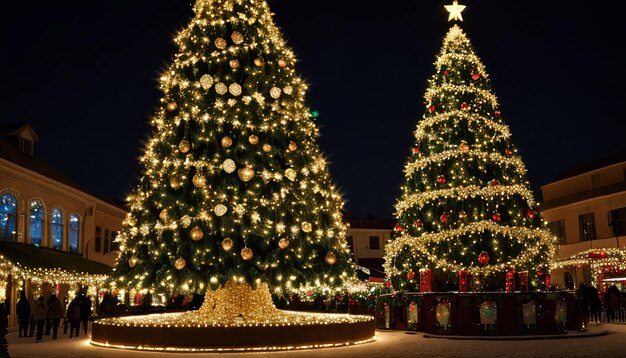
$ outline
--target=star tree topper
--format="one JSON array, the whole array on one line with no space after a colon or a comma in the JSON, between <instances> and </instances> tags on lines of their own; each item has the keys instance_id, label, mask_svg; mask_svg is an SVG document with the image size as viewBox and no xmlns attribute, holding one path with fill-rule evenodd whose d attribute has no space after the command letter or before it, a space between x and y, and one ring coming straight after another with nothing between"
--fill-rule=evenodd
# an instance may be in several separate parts
<instances>
[{"instance_id":1,"label":"star tree topper","mask_svg":"<svg viewBox=\"0 0 626 358\"><path fill-rule=\"evenodd\" d=\"M446 5L444 6L445 8L449 13L448 21L457 20L462 22L463 21L462 12L466 7L465 5L459 5L457 1L458 0L454 0L452 5Z\"/></svg>"}]
</instances>

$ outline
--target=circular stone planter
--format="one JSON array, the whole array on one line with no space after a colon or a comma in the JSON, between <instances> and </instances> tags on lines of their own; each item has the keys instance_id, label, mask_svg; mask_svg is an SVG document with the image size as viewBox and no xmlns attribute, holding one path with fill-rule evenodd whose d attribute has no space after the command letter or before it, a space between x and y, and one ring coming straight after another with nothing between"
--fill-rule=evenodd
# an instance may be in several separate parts
<instances>
[{"instance_id":1,"label":"circular stone planter","mask_svg":"<svg viewBox=\"0 0 626 358\"><path fill-rule=\"evenodd\" d=\"M241 322L231 325L203 322L196 310L187 312L156 314L102 319L94 322L92 330L91 344L97 346L144 350L194 352L211 351L256 351L332 347L364 343L373 341L375 336L375 322L373 317L362 315L332 314L280 311L289 318L281 322L265 323L249 323Z\"/></svg>"}]
</instances>

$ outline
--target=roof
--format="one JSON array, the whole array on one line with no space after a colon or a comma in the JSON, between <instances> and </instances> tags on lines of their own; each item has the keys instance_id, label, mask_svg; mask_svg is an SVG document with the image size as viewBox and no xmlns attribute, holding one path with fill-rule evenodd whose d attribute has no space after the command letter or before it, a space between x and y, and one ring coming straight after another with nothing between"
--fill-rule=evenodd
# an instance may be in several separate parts
<instances>
[{"instance_id":1,"label":"roof","mask_svg":"<svg viewBox=\"0 0 626 358\"><path fill-rule=\"evenodd\" d=\"M618 153L614 153L600 159L570 167L560 172L556 178L551 182L554 182L562 180L593 171L602 168L615 164L626 161L626 152L622 152Z\"/></svg>"},{"instance_id":2,"label":"roof","mask_svg":"<svg viewBox=\"0 0 626 358\"><path fill-rule=\"evenodd\" d=\"M101 197L93 194L85 187L73 181L63 173L45 162L21 152L16 145L11 139L11 136L23 129L29 129L37 137L37 133L28 123L22 122L9 124L0 124L0 157L26 169L37 173L61 183L67 185L87 194L97 198L109 204L113 205L122 209L127 210L124 204L112 199Z\"/></svg>"},{"instance_id":3,"label":"roof","mask_svg":"<svg viewBox=\"0 0 626 358\"><path fill-rule=\"evenodd\" d=\"M96 275L107 275L111 273L112 268L104 264L86 259L77 254L41 247L37 247L32 245L14 242L0 241L0 254L10 261L23 267L31 268L50 269L60 269L68 272L85 273Z\"/></svg>"}]
</instances>

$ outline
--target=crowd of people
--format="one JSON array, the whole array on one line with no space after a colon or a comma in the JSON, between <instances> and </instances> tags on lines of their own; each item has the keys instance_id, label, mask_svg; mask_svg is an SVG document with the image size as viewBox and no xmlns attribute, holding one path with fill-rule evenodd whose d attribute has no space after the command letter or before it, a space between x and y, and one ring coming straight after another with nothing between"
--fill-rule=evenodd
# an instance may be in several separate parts
<instances>
[{"instance_id":1,"label":"crowd of people","mask_svg":"<svg viewBox=\"0 0 626 358\"><path fill-rule=\"evenodd\" d=\"M611 286L602 294L593 286L588 286L581 282L577 289L576 293L579 309L585 322L594 322L598 324L603 321L608 322L622 322L626 321L626 301L623 295L615 284Z\"/></svg>"},{"instance_id":2,"label":"crowd of people","mask_svg":"<svg viewBox=\"0 0 626 358\"><path fill-rule=\"evenodd\" d=\"M59 329L61 325L61 320L63 323L63 334L67 334L69 328L70 338L79 336L81 324L83 328L84 334L87 334L89 319L91 315L92 303L90 297L82 293L78 295L65 307L53 292L46 300L42 294L31 304L22 290L16 309L18 318L18 337L31 337L36 336L36 342L43 342L43 335L50 336L54 340L58 338Z\"/></svg>"}]
</instances>

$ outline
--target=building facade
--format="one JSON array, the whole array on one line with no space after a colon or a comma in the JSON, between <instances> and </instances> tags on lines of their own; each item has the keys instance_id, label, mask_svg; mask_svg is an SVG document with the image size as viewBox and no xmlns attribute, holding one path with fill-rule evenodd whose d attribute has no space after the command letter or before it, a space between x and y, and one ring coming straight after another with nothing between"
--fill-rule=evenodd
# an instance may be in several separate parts
<instances>
[{"instance_id":1,"label":"building facade","mask_svg":"<svg viewBox=\"0 0 626 358\"><path fill-rule=\"evenodd\" d=\"M597 286L600 291L605 290L609 285L616 284L621 288L626 284L625 265L623 258L626 246L626 154L620 154L567 170L559 175L554 181L542 186L543 202L541 206L541 214L548 223L550 229L559 239L558 255L553 266L552 279L554 283L571 288L581 282Z\"/></svg>"},{"instance_id":2,"label":"building facade","mask_svg":"<svg viewBox=\"0 0 626 358\"><path fill-rule=\"evenodd\" d=\"M25 123L9 125L0 125L0 235L2 262L13 270L5 279L5 296L10 303L12 319L15 313L15 303L19 295L18 290L25 289L31 295L54 292L60 294L62 284L80 284L79 276L87 282L99 279L114 265L117 255L117 247L114 241L115 235L121 228L126 212L122 205L96 197L35 157L35 153L38 136L32 127ZM42 257L49 258L49 262L32 261L29 265L23 265L29 258L24 256L37 255L43 252ZM46 272L44 281L36 272ZM64 267L70 261L74 267ZM72 291L73 286L64 288Z\"/></svg>"},{"instance_id":3,"label":"building facade","mask_svg":"<svg viewBox=\"0 0 626 358\"><path fill-rule=\"evenodd\" d=\"M366 274L373 278L384 279L383 267L385 248L386 243L391 239L391 235L392 229L395 224L395 220L391 219L377 219L369 216L369 218L347 219L350 226L347 232L347 241L351 248L353 253L354 260L362 269L366 270Z\"/></svg>"}]
</instances>

